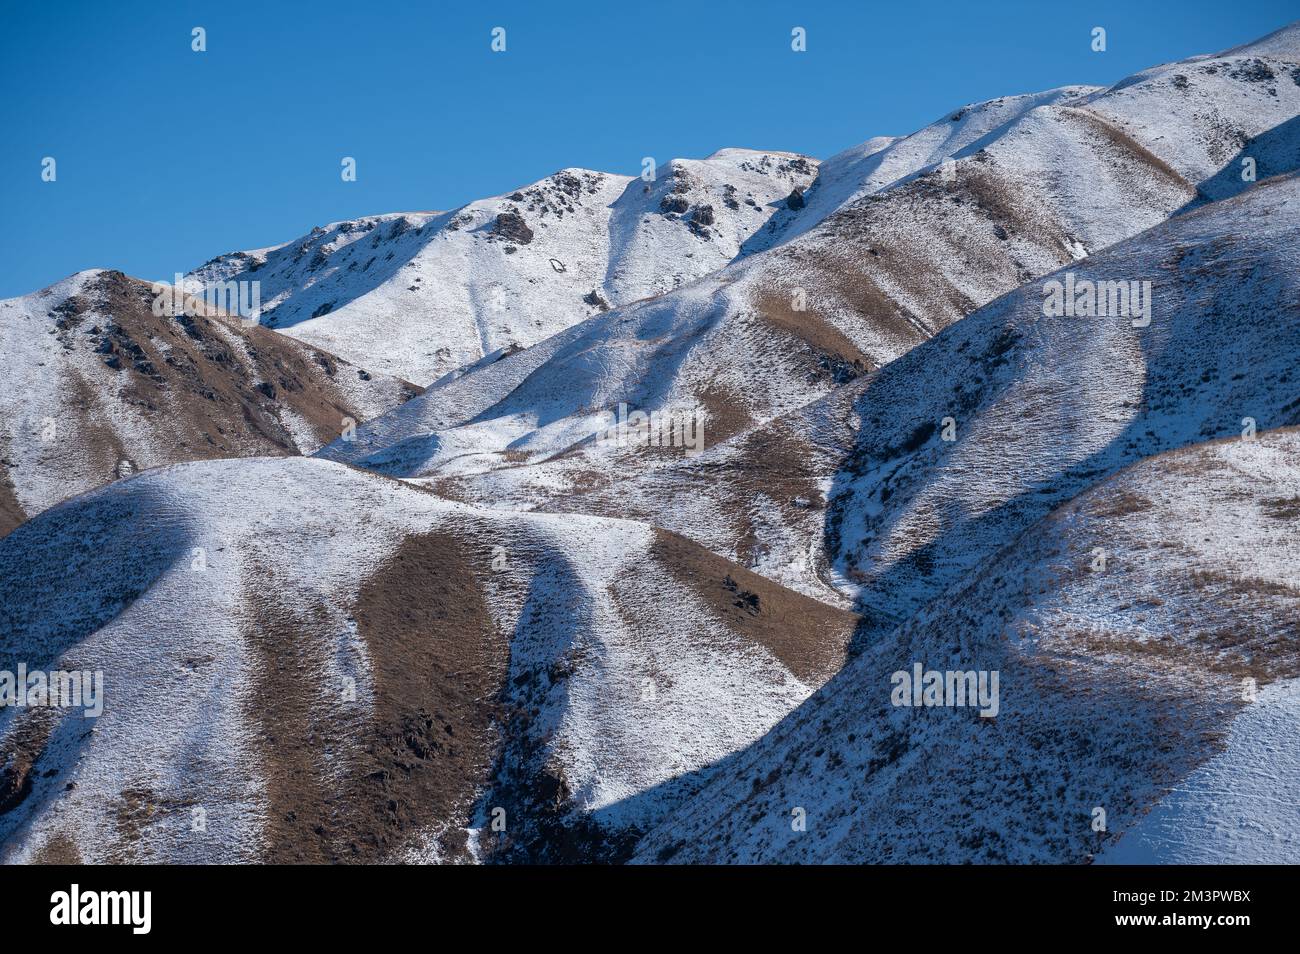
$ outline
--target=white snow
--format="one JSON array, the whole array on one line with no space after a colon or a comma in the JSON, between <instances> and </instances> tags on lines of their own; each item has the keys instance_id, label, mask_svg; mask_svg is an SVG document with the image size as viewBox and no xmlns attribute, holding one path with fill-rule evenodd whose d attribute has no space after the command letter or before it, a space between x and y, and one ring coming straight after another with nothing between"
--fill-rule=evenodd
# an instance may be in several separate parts
<instances>
[{"instance_id":1,"label":"white snow","mask_svg":"<svg viewBox=\"0 0 1300 954\"><path fill-rule=\"evenodd\" d=\"M808 185L816 170L816 161L791 154L728 149L702 160L674 160L657 168L653 180L569 168L513 192L473 202L453 212L392 214L334 223L269 251L225 255L190 273L196 283L232 280L260 281L265 324L363 366L425 385L493 352L530 346L604 309L666 292L724 266L795 188ZM513 238L494 233L499 213L519 215L532 234Z\"/></svg>"},{"instance_id":2,"label":"white snow","mask_svg":"<svg viewBox=\"0 0 1300 954\"><path fill-rule=\"evenodd\" d=\"M1247 706L1232 724L1225 750L1178 783L1173 791L1096 860L1100 864L1300 864L1300 802L1294 795L1300 788L1300 680L1287 680L1259 689L1258 700Z\"/></svg>"}]
</instances>

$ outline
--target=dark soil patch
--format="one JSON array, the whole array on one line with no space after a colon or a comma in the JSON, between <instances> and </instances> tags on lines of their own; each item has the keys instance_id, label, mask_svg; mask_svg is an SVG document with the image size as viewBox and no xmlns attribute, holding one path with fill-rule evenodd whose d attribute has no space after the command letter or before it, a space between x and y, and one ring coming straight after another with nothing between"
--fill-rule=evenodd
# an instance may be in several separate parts
<instances>
[{"instance_id":1,"label":"dark soil patch","mask_svg":"<svg viewBox=\"0 0 1300 954\"><path fill-rule=\"evenodd\" d=\"M258 326L245 327L240 321L215 313L154 316L151 286L116 272L106 272L80 297L72 300L78 316L91 309L112 316L97 339L86 338L110 368L116 364L119 396L153 422L171 453L166 463L234 456L291 454L301 452L280 417L285 409L306 421L318 441L324 443L340 435L345 417L361 422L365 417L332 380L344 362ZM109 421L108 415L96 413L96 389L87 385L81 395L90 419ZM399 402L421 392L415 385L401 385L394 398ZM118 447L100 455L111 470L123 456ZM109 442L106 424L89 437L91 445Z\"/></svg>"},{"instance_id":2,"label":"dark soil patch","mask_svg":"<svg viewBox=\"0 0 1300 954\"><path fill-rule=\"evenodd\" d=\"M6 466L0 462L0 539L27 519L27 515L16 497L13 485Z\"/></svg>"},{"instance_id":3,"label":"dark soil patch","mask_svg":"<svg viewBox=\"0 0 1300 954\"><path fill-rule=\"evenodd\" d=\"M651 553L682 584L708 605L729 628L770 650L799 680L818 686L843 665L849 643L858 622L857 614L830 606L786 588L737 565L678 535L658 529Z\"/></svg>"},{"instance_id":4,"label":"dark soil patch","mask_svg":"<svg viewBox=\"0 0 1300 954\"><path fill-rule=\"evenodd\" d=\"M363 721L360 731L331 719L321 700L335 688L319 685L317 653L328 652L334 634L322 627L324 612L315 621L271 600L259 601L258 617L250 625L250 639L262 660L256 712L266 757L269 799L267 860L275 862L375 862L393 859L417 832L442 829L440 851L448 861L465 857L465 833L475 797L487 783L495 748L494 705L506 672L508 645L492 623L468 555L456 537L436 533L409 538L360 588L352 614L369 653L373 683L373 717ZM329 773L321 755L327 748L336 753ZM271 580L262 592L273 594L276 588Z\"/></svg>"}]
</instances>

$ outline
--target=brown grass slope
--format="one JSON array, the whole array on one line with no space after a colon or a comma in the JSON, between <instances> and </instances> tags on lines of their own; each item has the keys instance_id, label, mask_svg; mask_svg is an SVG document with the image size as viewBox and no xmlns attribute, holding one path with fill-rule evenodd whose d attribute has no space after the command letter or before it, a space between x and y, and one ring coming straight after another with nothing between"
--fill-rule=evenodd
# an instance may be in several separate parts
<instances>
[{"instance_id":1,"label":"brown grass slope","mask_svg":"<svg viewBox=\"0 0 1300 954\"><path fill-rule=\"evenodd\" d=\"M111 270L95 275L66 299L52 294L34 319L15 318L9 302L0 311L0 332L7 343L10 384L0 401L10 428L0 434L0 534L47 506L137 469L191 460L308 453L342 433L348 419L359 423L421 392L415 385L370 374L316 349L197 305L198 314L154 315L151 285ZM39 342L38 366L19 367L11 346L20 335Z\"/></svg>"},{"instance_id":2,"label":"brown grass slope","mask_svg":"<svg viewBox=\"0 0 1300 954\"><path fill-rule=\"evenodd\" d=\"M0 663L100 670L109 689L104 715L91 724L76 711L41 710L0 724L0 852L11 861L77 856L90 861L267 861L317 863L604 860L626 857L637 835L705 783L716 756L747 745L841 667L860 618L756 576L680 537L625 521L504 513L460 507L403 482L308 457L194 462L148 470L52 508L0 540ZM636 811L612 816L601 809L630 791ZM510 820L504 836L485 828L496 807ZM191 812L206 812L206 829L191 828ZM642 695L647 678L658 688L653 699Z\"/></svg>"},{"instance_id":3,"label":"brown grass slope","mask_svg":"<svg viewBox=\"0 0 1300 954\"><path fill-rule=\"evenodd\" d=\"M1186 447L1139 462L1059 507L906 624L876 642L764 739L731 761L712 782L638 845L638 861L1085 863L1133 825L1189 773L1221 750L1229 721L1247 705L1247 688L1300 675L1300 584L1291 544L1300 518L1300 438L1294 428ZM918 662L932 669L1000 671L1000 711L989 720L963 708L906 709L890 706L891 673ZM807 807L807 831L791 830L790 806ZM1093 830L1093 808L1107 811L1107 830Z\"/></svg>"}]
</instances>

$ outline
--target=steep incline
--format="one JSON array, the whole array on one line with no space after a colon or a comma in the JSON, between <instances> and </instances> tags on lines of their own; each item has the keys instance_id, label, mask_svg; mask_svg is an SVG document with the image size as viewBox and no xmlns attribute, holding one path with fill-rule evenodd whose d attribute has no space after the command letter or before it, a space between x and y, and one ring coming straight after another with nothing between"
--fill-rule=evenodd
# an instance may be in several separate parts
<instances>
[{"instance_id":1,"label":"steep incline","mask_svg":"<svg viewBox=\"0 0 1300 954\"><path fill-rule=\"evenodd\" d=\"M1293 430L1198 445L1141 462L1055 511L900 629L874 644L759 744L723 764L710 784L638 844L637 860L687 862L1087 862L1101 849L1122 860L1136 838L1140 855L1202 861L1261 859L1300 863L1300 849L1286 811L1250 811L1248 829L1237 826L1245 807L1289 803L1297 756L1295 725L1275 698L1288 684L1266 689L1253 704L1254 687L1300 676L1300 573L1293 540L1300 527L1300 435ZM911 673L918 662L924 670L999 673L996 713L982 718L976 706L894 706L895 672ZM1206 839L1188 855L1184 838L1144 813L1178 811L1187 782L1204 792L1203 774L1222 776L1222 762L1245 748L1255 755L1251 779L1195 801L1206 813L1194 826ZM796 808L807 812L804 831L791 824Z\"/></svg>"},{"instance_id":2,"label":"steep incline","mask_svg":"<svg viewBox=\"0 0 1300 954\"><path fill-rule=\"evenodd\" d=\"M1086 282L1150 283L1150 325L1135 328L1133 317L1044 317L1047 281L1029 283L886 368L866 387L856 409L861 420L855 447L831 490L826 526L828 549L843 580L865 603L907 617L1048 511L1099 479L1148 455L1213 438L1300 423L1300 384L1291 360L1300 348L1300 177L1264 182L1242 195L1200 208L1051 277L1063 285L1072 279L1081 297Z\"/></svg>"},{"instance_id":3,"label":"steep incline","mask_svg":"<svg viewBox=\"0 0 1300 954\"><path fill-rule=\"evenodd\" d=\"M988 131L971 141L926 130L910 154L903 139L871 154L900 153L913 164L954 146L956 159L849 202L804 234L671 293L590 320L522 352L476 367L360 431L355 442L328 447L321 453L395 475L436 478L442 491L465 499L529 507L681 460L682 447L620 447L599 439L621 402L631 410L703 417L706 447L815 401L836 387L896 359L954 321L1006 292L1215 197L1239 190L1242 153L1259 152L1258 176L1284 172L1300 161L1300 88L1292 61L1220 55L1151 70L1103 92L1068 90L967 110L956 118Z\"/></svg>"},{"instance_id":4,"label":"steep incline","mask_svg":"<svg viewBox=\"0 0 1300 954\"><path fill-rule=\"evenodd\" d=\"M301 239L274 248L226 255L204 265L189 276L197 284L230 280L261 281L264 322L270 327L354 361L425 385L467 363L524 348L608 308L668 291L719 268L736 256L745 240L814 177L816 162L799 155L727 148L703 160L674 160L654 170L654 181L570 168L506 195L475 201L453 212L377 216L320 227Z\"/></svg>"},{"instance_id":5,"label":"steep incline","mask_svg":"<svg viewBox=\"0 0 1300 954\"><path fill-rule=\"evenodd\" d=\"M1151 280L1153 306L1152 327L1139 330L1119 319L1042 318L1043 283L1066 278L1060 271L986 307L886 369L837 389L823 399L693 456L606 487L550 498L541 509L625 516L671 529L790 587L833 601L834 584L851 593L866 578L865 603L905 618L932 592L970 564L1048 506L1086 485L1094 468L1103 474L1152 451L1242 429L1242 419L1252 415L1260 428L1294 423L1300 396L1287 356L1296 345L1296 181L1259 183L1258 191L1171 221L1066 270L1078 280ZM828 526L837 561L843 525L856 547L840 575L832 572L826 551ZM952 417L955 442L943 441L943 420ZM1110 433L1118 443L1090 456ZM933 564L938 554L951 554L956 565ZM837 498L828 522L827 500Z\"/></svg>"},{"instance_id":6,"label":"steep incline","mask_svg":"<svg viewBox=\"0 0 1300 954\"><path fill-rule=\"evenodd\" d=\"M37 704L0 706L0 862L983 862L1300 861L1292 787L1300 775L1294 692L1300 673L1300 41L1300 23L1247 46L1149 69L1106 89L1071 87L964 107L909 137L876 139L826 161L736 149L665 166L653 182L575 170L453 212L381 216L330 225L286 246L223 256L193 273L191 282L260 281L266 328L217 314L154 316L149 286L116 272L84 272L32 296L0 302L0 413L0 670L102 673L103 714ZM610 427L627 412L661 415L653 440ZM432 385L428 390L346 363L317 344ZM907 683L915 668L940 673L938 699ZM962 672L986 698L950 700Z\"/></svg>"},{"instance_id":7,"label":"steep incline","mask_svg":"<svg viewBox=\"0 0 1300 954\"><path fill-rule=\"evenodd\" d=\"M199 462L146 471L46 511L0 541L0 669L103 671L106 707L95 721L76 710L7 706L0 714L0 842L5 860L51 859L185 861L569 860L623 857L633 837L708 779L708 766L759 737L841 666L857 617L782 589L677 537L621 520L498 514L457 506L405 484L321 460L288 458ZM493 831L494 809L505 809L506 832Z\"/></svg>"},{"instance_id":8,"label":"steep incline","mask_svg":"<svg viewBox=\"0 0 1300 954\"><path fill-rule=\"evenodd\" d=\"M7 424L0 436L0 534L42 509L137 469L186 460L253 455L311 453L349 426L395 407L420 391L413 385L349 365L331 355L200 307L196 315L154 315L151 285L111 271L86 271L32 295L0 302L0 412Z\"/></svg>"}]
</instances>

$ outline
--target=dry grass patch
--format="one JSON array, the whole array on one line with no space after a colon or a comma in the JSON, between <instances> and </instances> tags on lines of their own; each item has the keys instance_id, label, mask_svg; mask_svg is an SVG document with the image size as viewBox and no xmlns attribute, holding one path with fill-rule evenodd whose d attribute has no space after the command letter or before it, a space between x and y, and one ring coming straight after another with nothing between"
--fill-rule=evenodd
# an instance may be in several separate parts
<instances>
[{"instance_id":1,"label":"dry grass patch","mask_svg":"<svg viewBox=\"0 0 1300 954\"><path fill-rule=\"evenodd\" d=\"M657 529L650 555L708 606L728 628L767 649L801 681L818 686L843 665L849 643L860 617L785 588L672 533Z\"/></svg>"},{"instance_id":2,"label":"dry grass patch","mask_svg":"<svg viewBox=\"0 0 1300 954\"><path fill-rule=\"evenodd\" d=\"M482 597L471 554L456 536L435 533L411 537L360 587L353 610L357 633L365 641L373 682L372 714L359 722L339 716L341 687L320 684L321 657L339 637L325 606L313 611L279 601L273 572L260 589L255 618L249 622L249 639L261 661L253 716L260 726L269 801L266 860L276 862L379 862L399 857L419 833L438 832L440 855L453 860L465 857L465 833L475 799L487 783L495 749L494 712L508 659L508 644L497 631Z\"/></svg>"}]
</instances>

